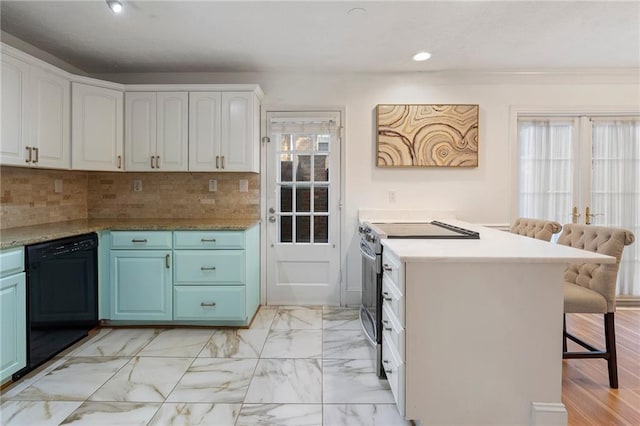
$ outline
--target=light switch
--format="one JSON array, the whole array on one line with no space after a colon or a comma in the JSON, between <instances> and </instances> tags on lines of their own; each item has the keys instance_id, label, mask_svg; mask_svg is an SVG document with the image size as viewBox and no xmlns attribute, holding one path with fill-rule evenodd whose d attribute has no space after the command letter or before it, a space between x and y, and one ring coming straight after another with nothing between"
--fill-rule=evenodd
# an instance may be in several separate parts
<instances>
[{"instance_id":1,"label":"light switch","mask_svg":"<svg viewBox=\"0 0 640 426\"><path fill-rule=\"evenodd\" d=\"M142 190L142 181L140 180L134 180L133 183L133 188L135 192L141 192Z\"/></svg>"},{"instance_id":2,"label":"light switch","mask_svg":"<svg viewBox=\"0 0 640 426\"><path fill-rule=\"evenodd\" d=\"M216 192L217 190L217 180L213 179L212 179L210 180L209 181L209 192Z\"/></svg>"},{"instance_id":3,"label":"light switch","mask_svg":"<svg viewBox=\"0 0 640 426\"><path fill-rule=\"evenodd\" d=\"M62 193L63 191L63 181L60 179L56 179L54 182L54 192L57 193Z\"/></svg>"},{"instance_id":4,"label":"light switch","mask_svg":"<svg viewBox=\"0 0 640 426\"><path fill-rule=\"evenodd\" d=\"M244 179L240 179L242 180L239 180L239 192L248 192L248 180Z\"/></svg>"}]
</instances>

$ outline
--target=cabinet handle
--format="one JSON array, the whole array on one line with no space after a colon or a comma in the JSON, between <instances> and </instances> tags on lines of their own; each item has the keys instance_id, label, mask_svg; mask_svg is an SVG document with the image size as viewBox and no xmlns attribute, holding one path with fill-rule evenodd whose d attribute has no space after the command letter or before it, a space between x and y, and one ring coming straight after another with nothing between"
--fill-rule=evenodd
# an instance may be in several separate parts
<instances>
[{"instance_id":1,"label":"cabinet handle","mask_svg":"<svg viewBox=\"0 0 640 426\"><path fill-rule=\"evenodd\" d=\"M25 147L25 148L28 152L28 157L25 161L26 163L30 163L32 160L32 148L30 147Z\"/></svg>"},{"instance_id":2,"label":"cabinet handle","mask_svg":"<svg viewBox=\"0 0 640 426\"><path fill-rule=\"evenodd\" d=\"M202 237L201 242L205 243L206 242L211 242L215 243L216 241L216 239L212 238L214 239L207 239L203 238Z\"/></svg>"},{"instance_id":3,"label":"cabinet handle","mask_svg":"<svg viewBox=\"0 0 640 426\"><path fill-rule=\"evenodd\" d=\"M156 168L158 169L160 168L159 164L159 160L160 156L156 156Z\"/></svg>"},{"instance_id":4,"label":"cabinet handle","mask_svg":"<svg viewBox=\"0 0 640 426\"><path fill-rule=\"evenodd\" d=\"M219 158L221 157L217 156L216 157L216 169L219 168Z\"/></svg>"},{"instance_id":5,"label":"cabinet handle","mask_svg":"<svg viewBox=\"0 0 640 426\"><path fill-rule=\"evenodd\" d=\"M391 301L394 300L390 297L388 297L388 292L384 292L382 293L383 295L383 299L387 301Z\"/></svg>"},{"instance_id":6,"label":"cabinet handle","mask_svg":"<svg viewBox=\"0 0 640 426\"><path fill-rule=\"evenodd\" d=\"M155 168L154 163L154 156L151 156L150 159L150 165L152 169Z\"/></svg>"},{"instance_id":7,"label":"cabinet handle","mask_svg":"<svg viewBox=\"0 0 640 426\"><path fill-rule=\"evenodd\" d=\"M39 148L35 147L33 149L35 153L35 158L33 162L34 164L38 163L39 159Z\"/></svg>"},{"instance_id":8,"label":"cabinet handle","mask_svg":"<svg viewBox=\"0 0 640 426\"><path fill-rule=\"evenodd\" d=\"M120 169L122 168L122 157L123 156L119 155L117 157L117 168Z\"/></svg>"},{"instance_id":9,"label":"cabinet handle","mask_svg":"<svg viewBox=\"0 0 640 426\"><path fill-rule=\"evenodd\" d=\"M386 364L390 363L389 362L388 360L383 360L382 362Z\"/></svg>"},{"instance_id":10,"label":"cabinet handle","mask_svg":"<svg viewBox=\"0 0 640 426\"><path fill-rule=\"evenodd\" d=\"M203 307L215 307L216 305L216 303L215 302L209 303L201 302L200 306Z\"/></svg>"},{"instance_id":11,"label":"cabinet handle","mask_svg":"<svg viewBox=\"0 0 640 426\"><path fill-rule=\"evenodd\" d=\"M388 324L389 323L388 320L384 320L382 321L384 324Z\"/></svg>"},{"instance_id":12,"label":"cabinet handle","mask_svg":"<svg viewBox=\"0 0 640 426\"><path fill-rule=\"evenodd\" d=\"M388 331L392 331L392 328L388 327L384 327L384 330Z\"/></svg>"},{"instance_id":13,"label":"cabinet handle","mask_svg":"<svg viewBox=\"0 0 640 426\"><path fill-rule=\"evenodd\" d=\"M170 267L170 256L168 253L165 257L165 264L167 269L171 268Z\"/></svg>"},{"instance_id":14,"label":"cabinet handle","mask_svg":"<svg viewBox=\"0 0 640 426\"><path fill-rule=\"evenodd\" d=\"M134 243L147 243L147 239L132 239L131 242Z\"/></svg>"},{"instance_id":15,"label":"cabinet handle","mask_svg":"<svg viewBox=\"0 0 640 426\"><path fill-rule=\"evenodd\" d=\"M222 156L221 165L222 165L222 169L226 168L225 167L225 156Z\"/></svg>"},{"instance_id":16,"label":"cabinet handle","mask_svg":"<svg viewBox=\"0 0 640 426\"><path fill-rule=\"evenodd\" d=\"M385 373L389 374L393 373L393 370L391 369L385 369L385 371L384 369Z\"/></svg>"},{"instance_id":17,"label":"cabinet handle","mask_svg":"<svg viewBox=\"0 0 640 426\"><path fill-rule=\"evenodd\" d=\"M209 270L213 270L217 269L214 267L204 267L204 266L200 268L202 271Z\"/></svg>"},{"instance_id":18,"label":"cabinet handle","mask_svg":"<svg viewBox=\"0 0 640 426\"><path fill-rule=\"evenodd\" d=\"M392 271L392 268L387 264L383 264L383 270L388 271Z\"/></svg>"}]
</instances>

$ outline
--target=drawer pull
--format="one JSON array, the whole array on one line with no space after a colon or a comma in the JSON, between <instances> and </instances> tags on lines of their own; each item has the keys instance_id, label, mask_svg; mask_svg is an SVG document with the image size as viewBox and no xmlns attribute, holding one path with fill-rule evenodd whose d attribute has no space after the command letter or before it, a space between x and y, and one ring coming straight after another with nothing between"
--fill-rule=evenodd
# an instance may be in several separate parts
<instances>
[{"instance_id":1,"label":"drawer pull","mask_svg":"<svg viewBox=\"0 0 640 426\"><path fill-rule=\"evenodd\" d=\"M392 269L388 264L383 264L383 270L388 271L392 271L393 267Z\"/></svg>"},{"instance_id":2,"label":"drawer pull","mask_svg":"<svg viewBox=\"0 0 640 426\"><path fill-rule=\"evenodd\" d=\"M210 270L214 270L217 268L213 267L204 267L204 266L200 268L203 271Z\"/></svg>"},{"instance_id":3,"label":"drawer pull","mask_svg":"<svg viewBox=\"0 0 640 426\"><path fill-rule=\"evenodd\" d=\"M205 243L207 242L211 242L215 243L216 241L216 239L215 238L209 239L202 238L201 241L201 242Z\"/></svg>"},{"instance_id":4,"label":"drawer pull","mask_svg":"<svg viewBox=\"0 0 640 426\"><path fill-rule=\"evenodd\" d=\"M203 307L215 307L216 305L216 303L215 302L209 303L201 302L200 306Z\"/></svg>"},{"instance_id":5,"label":"drawer pull","mask_svg":"<svg viewBox=\"0 0 640 426\"><path fill-rule=\"evenodd\" d=\"M387 301L391 301L394 300L390 297L387 297L390 295L388 294L390 293L386 292L381 293L383 294L383 299Z\"/></svg>"},{"instance_id":6,"label":"drawer pull","mask_svg":"<svg viewBox=\"0 0 640 426\"><path fill-rule=\"evenodd\" d=\"M131 242L134 243L147 243L147 239L132 239Z\"/></svg>"}]
</instances>

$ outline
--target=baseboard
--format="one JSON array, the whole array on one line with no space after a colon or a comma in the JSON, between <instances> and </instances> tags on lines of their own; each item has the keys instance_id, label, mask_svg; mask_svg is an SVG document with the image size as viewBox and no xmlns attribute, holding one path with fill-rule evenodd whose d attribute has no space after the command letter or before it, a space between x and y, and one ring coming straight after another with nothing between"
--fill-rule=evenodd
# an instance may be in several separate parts
<instances>
[{"instance_id":1,"label":"baseboard","mask_svg":"<svg viewBox=\"0 0 640 426\"><path fill-rule=\"evenodd\" d=\"M545 403L531 402L530 421L530 426L566 426L568 421L568 415L565 406L561 403Z\"/></svg>"},{"instance_id":2,"label":"baseboard","mask_svg":"<svg viewBox=\"0 0 640 426\"><path fill-rule=\"evenodd\" d=\"M640 308L640 297L628 296L617 296L616 299L616 306L619 308Z\"/></svg>"}]
</instances>

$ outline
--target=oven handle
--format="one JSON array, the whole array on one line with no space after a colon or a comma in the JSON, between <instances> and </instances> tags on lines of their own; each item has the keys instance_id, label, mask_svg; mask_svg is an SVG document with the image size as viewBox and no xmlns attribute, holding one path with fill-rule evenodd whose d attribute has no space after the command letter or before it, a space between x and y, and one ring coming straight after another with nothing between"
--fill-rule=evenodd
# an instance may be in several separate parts
<instances>
[{"instance_id":1,"label":"oven handle","mask_svg":"<svg viewBox=\"0 0 640 426\"><path fill-rule=\"evenodd\" d=\"M359 318L361 327L364 334L371 345L375 347L377 344L375 340L368 334L366 329L364 325L363 316L362 318L363 312L366 312L366 308L362 305L359 310Z\"/></svg>"},{"instance_id":2,"label":"oven handle","mask_svg":"<svg viewBox=\"0 0 640 426\"><path fill-rule=\"evenodd\" d=\"M371 254L367 244L361 240L360 245L360 251L362 255L371 261L376 262L376 258L375 254Z\"/></svg>"}]
</instances>

